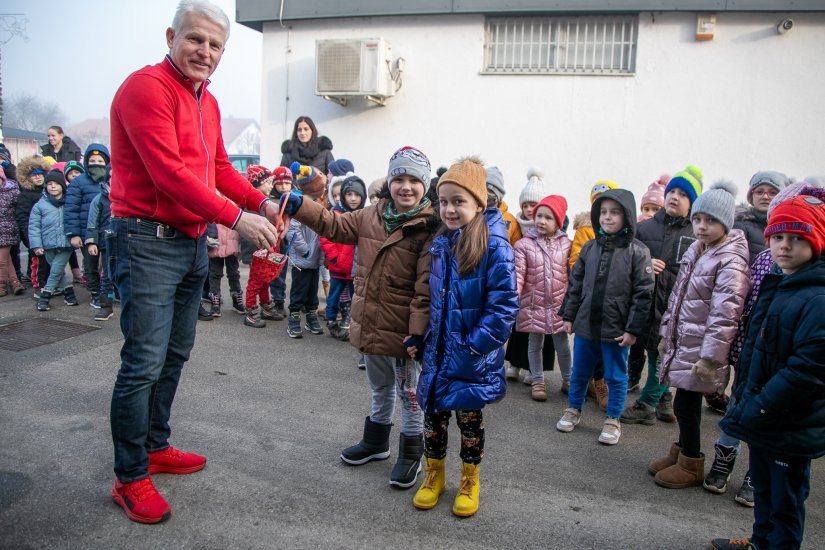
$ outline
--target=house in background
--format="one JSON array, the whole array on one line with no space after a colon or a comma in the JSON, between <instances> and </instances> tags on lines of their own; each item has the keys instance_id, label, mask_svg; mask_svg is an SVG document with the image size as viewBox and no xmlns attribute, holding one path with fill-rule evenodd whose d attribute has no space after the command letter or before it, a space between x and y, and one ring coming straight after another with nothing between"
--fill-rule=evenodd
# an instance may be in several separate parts
<instances>
[{"instance_id":1,"label":"house in background","mask_svg":"<svg viewBox=\"0 0 825 550\"><path fill-rule=\"evenodd\" d=\"M41 154L40 144L48 142L48 137L45 133L5 127L3 130L3 143L9 150L11 154L12 163L17 164L24 158Z\"/></svg>"},{"instance_id":2,"label":"house in background","mask_svg":"<svg viewBox=\"0 0 825 550\"><path fill-rule=\"evenodd\" d=\"M261 135L261 129L259 123L253 119L246 118L222 117L221 123L224 142L227 153L231 155L236 154L243 154L256 155L260 153Z\"/></svg>"},{"instance_id":3,"label":"house in background","mask_svg":"<svg viewBox=\"0 0 825 550\"><path fill-rule=\"evenodd\" d=\"M280 161L280 142L290 136L296 116L309 115L334 144L333 155L351 159L366 181L385 174L388 157L397 147L410 144L424 150L435 167L471 153L502 168L510 202L514 204L530 167L541 168L552 189L567 196L572 212L589 208L588 189L598 179L614 179L639 195L661 173L674 173L693 163L705 172L705 188L721 176L735 180L743 200L749 178L756 170L776 169L798 177L825 172L821 151L825 150L822 54L825 50L825 2L814 0L787 2L764 0L636 0L625 2L566 0L550 1L430 0L419 2L356 0L329 3L325 0L236 0L236 21L263 33L262 162L274 166Z\"/></svg>"}]
</instances>

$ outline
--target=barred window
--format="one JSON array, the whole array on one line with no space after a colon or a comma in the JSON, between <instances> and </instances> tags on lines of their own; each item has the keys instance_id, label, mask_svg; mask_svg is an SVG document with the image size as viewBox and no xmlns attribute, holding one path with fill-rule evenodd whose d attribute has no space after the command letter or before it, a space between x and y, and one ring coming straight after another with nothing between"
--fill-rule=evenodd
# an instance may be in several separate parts
<instances>
[{"instance_id":1,"label":"barred window","mask_svg":"<svg viewBox=\"0 0 825 550\"><path fill-rule=\"evenodd\" d=\"M485 60L482 74L571 74L626 75L634 73L638 30L638 14L630 15L529 17L492 17L485 20Z\"/></svg>"}]
</instances>

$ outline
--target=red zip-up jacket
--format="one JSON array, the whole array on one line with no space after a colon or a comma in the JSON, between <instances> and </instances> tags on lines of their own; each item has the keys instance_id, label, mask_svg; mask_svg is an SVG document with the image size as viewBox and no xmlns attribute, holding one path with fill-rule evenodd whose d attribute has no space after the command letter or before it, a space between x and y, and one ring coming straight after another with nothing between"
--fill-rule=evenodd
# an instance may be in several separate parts
<instances>
[{"instance_id":1,"label":"red zip-up jacket","mask_svg":"<svg viewBox=\"0 0 825 550\"><path fill-rule=\"evenodd\" d=\"M256 213L267 198L249 183L229 162L221 134L220 113L216 100L206 89L208 81L202 83L198 94L192 81L182 74L168 56L162 63L135 71L127 78L116 93L111 108L111 150L112 178L110 195L112 215L120 217L137 217L154 220L171 226L192 237L204 234L207 222L214 222L233 228L240 215L240 206Z\"/></svg>"}]
</instances>

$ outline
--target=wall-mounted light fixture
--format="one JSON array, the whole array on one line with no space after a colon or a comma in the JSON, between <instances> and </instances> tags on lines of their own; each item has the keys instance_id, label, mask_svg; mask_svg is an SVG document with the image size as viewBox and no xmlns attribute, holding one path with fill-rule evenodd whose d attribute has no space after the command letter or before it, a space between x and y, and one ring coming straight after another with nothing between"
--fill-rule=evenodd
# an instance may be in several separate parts
<instances>
[{"instance_id":1,"label":"wall-mounted light fixture","mask_svg":"<svg viewBox=\"0 0 825 550\"><path fill-rule=\"evenodd\" d=\"M716 14L697 14L697 22L695 38L698 41L703 41L712 40L714 36L716 21Z\"/></svg>"}]
</instances>

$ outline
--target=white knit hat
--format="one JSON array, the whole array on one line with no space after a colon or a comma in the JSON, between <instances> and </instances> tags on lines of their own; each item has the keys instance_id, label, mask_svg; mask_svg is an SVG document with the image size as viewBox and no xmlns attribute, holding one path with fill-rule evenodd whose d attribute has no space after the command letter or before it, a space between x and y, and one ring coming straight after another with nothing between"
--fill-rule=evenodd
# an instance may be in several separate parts
<instances>
[{"instance_id":1,"label":"white knit hat","mask_svg":"<svg viewBox=\"0 0 825 550\"><path fill-rule=\"evenodd\" d=\"M522 190L519 196L519 207L527 202L533 202L538 203L545 197L551 194L549 189L543 178L543 173L534 168L530 168L527 174L528 181Z\"/></svg>"}]
</instances>

